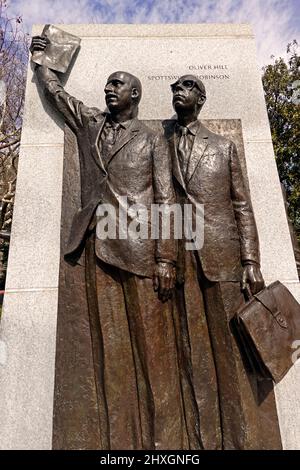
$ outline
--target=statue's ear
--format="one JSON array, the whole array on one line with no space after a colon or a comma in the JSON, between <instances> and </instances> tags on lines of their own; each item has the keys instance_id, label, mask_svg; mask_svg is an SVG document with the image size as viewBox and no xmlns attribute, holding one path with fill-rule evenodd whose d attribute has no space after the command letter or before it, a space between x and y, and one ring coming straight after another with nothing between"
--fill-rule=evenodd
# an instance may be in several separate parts
<instances>
[{"instance_id":1,"label":"statue's ear","mask_svg":"<svg viewBox=\"0 0 300 470\"><path fill-rule=\"evenodd\" d=\"M131 94L132 98L137 99L139 97L139 93L138 89L133 87L132 90Z\"/></svg>"},{"instance_id":2,"label":"statue's ear","mask_svg":"<svg viewBox=\"0 0 300 470\"><path fill-rule=\"evenodd\" d=\"M200 95L198 99L198 102L197 102L199 106L203 106L206 100L206 97L204 95Z\"/></svg>"}]
</instances>

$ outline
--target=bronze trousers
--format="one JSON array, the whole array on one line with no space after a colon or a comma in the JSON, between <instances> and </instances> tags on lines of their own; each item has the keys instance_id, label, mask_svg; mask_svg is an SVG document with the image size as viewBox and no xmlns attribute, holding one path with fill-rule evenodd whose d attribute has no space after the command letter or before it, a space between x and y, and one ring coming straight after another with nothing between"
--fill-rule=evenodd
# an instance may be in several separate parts
<instances>
[{"instance_id":1,"label":"bronze trousers","mask_svg":"<svg viewBox=\"0 0 300 470\"><path fill-rule=\"evenodd\" d=\"M177 350L176 325L172 300L162 304L153 289L152 280L134 275L103 263L95 257L93 241L89 240L86 247L86 274L87 292L90 320L95 380L97 395L100 435L99 449L187 449L200 447L197 422L191 432L192 422L186 423L185 403L189 400L184 400L181 383L182 375Z\"/></svg>"},{"instance_id":2,"label":"bronze trousers","mask_svg":"<svg viewBox=\"0 0 300 470\"><path fill-rule=\"evenodd\" d=\"M267 380L260 382L243 357L235 338L230 322L237 308L245 300L238 282L210 282L204 276L197 253L186 252L185 284L177 290L176 297L177 308L180 313L180 326L182 341L181 354L186 364L190 364L190 381L193 385L197 406L201 439L205 449L281 449L281 442L272 382Z\"/></svg>"}]
</instances>

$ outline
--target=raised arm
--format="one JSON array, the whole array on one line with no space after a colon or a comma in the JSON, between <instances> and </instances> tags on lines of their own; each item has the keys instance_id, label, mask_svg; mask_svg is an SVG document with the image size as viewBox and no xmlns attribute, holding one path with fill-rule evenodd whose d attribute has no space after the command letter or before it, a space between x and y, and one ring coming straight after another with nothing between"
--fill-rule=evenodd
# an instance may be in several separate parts
<instances>
[{"instance_id":1,"label":"raised arm","mask_svg":"<svg viewBox=\"0 0 300 470\"><path fill-rule=\"evenodd\" d=\"M44 92L46 98L63 117L68 125L76 132L82 127L84 126L85 120L89 119L94 114L99 113L99 109L86 107L81 101L70 95L65 91L59 78L57 73L45 66L36 65L35 71L38 81ZM35 51L43 51L46 47L48 40L46 37L40 36L36 36L32 38L32 42L30 48L31 54Z\"/></svg>"}]
</instances>

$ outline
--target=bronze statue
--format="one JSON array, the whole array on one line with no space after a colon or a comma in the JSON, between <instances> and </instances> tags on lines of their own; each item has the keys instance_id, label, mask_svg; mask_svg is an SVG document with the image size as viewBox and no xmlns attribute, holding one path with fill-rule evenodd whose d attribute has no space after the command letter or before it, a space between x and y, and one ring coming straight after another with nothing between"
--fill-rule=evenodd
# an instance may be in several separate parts
<instances>
[{"instance_id":1,"label":"bronze statue","mask_svg":"<svg viewBox=\"0 0 300 470\"><path fill-rule=\"evenodd\" d=\"M197 118L206 100L206 91L203 83L194 75L181 76L172 86L173 103L178 119L166 127L166 136L169 142L172 159L175 191L181 204L204 204L204 243L201 249L186 252L184 242L180 243L178 268L180 281L184 281L177 290L176 300L183 322L181 332L183 339L182 355L190 365L190 380L194 388L194 409L198 410L198 420L202 442L205 449L264 449L280 447L280 437L271 382L259 385L255 373L243 362L230 322L238 306L245 301L244 294L248 288L254 294L263 288L264 283L260 268L258 236L250 200L234 143L208 130Z\"/></svg>"},{"instance_id":2,"label":"bronze statue","mask_svg":"<svg viewBox=\"0 0 300 470\"><path fill-rule=\"evenodd\" d=\"M76 136L79 152L82 206L74 218L64 258L72 265L85 264L85 286L77 286L83 303L87 303L88 321L82 323L90 336L91 352L82 348L92 359L92 374L84 384L76 374L68 383L79 390L76 403L69 398L68 404L54 410L54 420L59 423L55 430L55 448L140 449L257 449L281 447L271 381L259 385L254 373L244 361L231 328L231 319L240 303L245 301L243 292L255 293L265 285L260 270L258 238L250 200L242 173L235 145L205 128L197 119L206 98L204 83L192 76L183 76L172 86L174 107L179 120L166 126L166 139L152 131L137 118L142 89L139 78L125 72L114 72L108 79L104 90L108 112L88 107L65 91L56 73L44 64L36 66L36 74L47 98L63 116L66 123ZM99 237L99 230L103 215L102 208L106 205L118 211L124 196L130 205L141 204L148 208L154 203L171 207L174 202L204 205L204 246L185 252L185 240L179 240L179 250L173 237L157 239L128 237ZM31 52L44 51L50 39L40 36L32 39ZM126 217L137 225L142 221L128 212ZM177 286L173 300L171 296L175 281L175 267L177 272ZM76 334L74 350L66 351L67 357L76 356ZM64 411L57 417L66 406L68 417L64 424ZM62 384L57 393L58 397L64 388ZM91 420L82 419L85 415L92 416ZM117 227L122 224L118 216ZM78 360L85 364L79 354Z\"/></svg>"},{"instance_id":3,"label":"bronze statue","mask_svg":"<svg viewBox=\"0 0 300 470\"><path fill-rule=\"evenodd\" d=\"M88 107L65 91L56 73L45 66L36 66L36 74L47 98L62 115L77 137L80 162L82 208L74 218L65 258L74 265L85 257L86 287L93 352L94 378L97 400L94 406L97 417L93 421L93 447L100 449L135 449L190 448L186 433L174 324L172 302L169 298L175 281L176 245L175 240L159 240L112 239L100 240L97 236L98 221L96 214L100 204L109 204L116 208L121 197L127 196L129 203L141 203L148 207L152 203L173 204L175 195L172 184L171 165L167 142L160 136L156 135L137 119L138 107L142 91L139 79L127 72L115 72L108 78L104 92L109 112L105 113L96 108ZM74 429L68 428L68 438L61 437L61 448L79 447L87 449L84 439L80 440L82 416L85 412L84 405L86 389L81 391L83 404L74 409L76 425ZM44 50L49 40L43 37L33 37L31 51ZM74 387L80 387L79 380L74 377ZM155 290L158 290L159 299L153 288L152 275Z\"/></svg>"}]
</instances>

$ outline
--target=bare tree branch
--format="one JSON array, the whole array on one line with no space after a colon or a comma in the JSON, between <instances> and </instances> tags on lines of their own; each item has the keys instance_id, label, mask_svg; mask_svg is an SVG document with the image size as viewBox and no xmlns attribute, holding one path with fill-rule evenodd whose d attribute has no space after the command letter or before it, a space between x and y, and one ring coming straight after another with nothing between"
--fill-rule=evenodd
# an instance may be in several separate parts
<instances>
[{"instance_id":1,"label":"bare tree branch","mask_svg":"<svg viewBox=\"0 0 300 470\"><path fill-rule=\"evenodd\" d=\"M18 17L14 17L9 14L9 8L5 0L0 0L0 231L4 233L4 231L9 232L12 219L16 179L20 142L26 76L28 59L29 43L29 36L23 31L22 20Z\"/></svg>"}]
</instances>

